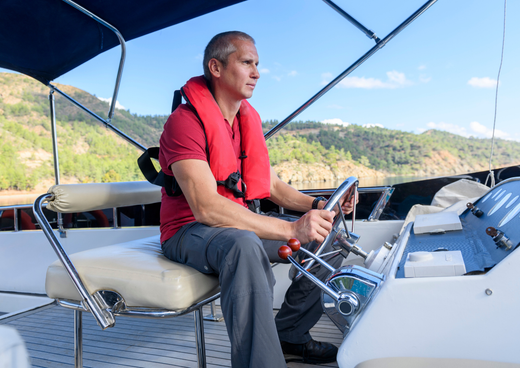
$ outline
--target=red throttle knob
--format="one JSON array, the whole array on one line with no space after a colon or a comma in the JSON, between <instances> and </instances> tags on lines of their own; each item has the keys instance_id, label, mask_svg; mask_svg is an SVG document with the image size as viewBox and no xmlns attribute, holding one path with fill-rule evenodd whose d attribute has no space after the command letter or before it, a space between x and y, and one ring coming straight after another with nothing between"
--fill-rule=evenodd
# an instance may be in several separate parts
<instances>
[{"instance_id":1,"label":"red throttle knob","mask_svg":"<svg viewBox=\"0 0 520 368\"><path fill-rule=\"evenodd\" d=\"M301 246L300 240L293 238L289 240L287 244L291 249L291 250L295 252L299 250Z\"/></svg>"},{"instance_id":2,"label":"red throttle knob","mask_svg":"<svg viewBox=\"0 0 520 368\"><path fill-rule=\"evenodd\" d=\"M284 245L279 248L278 253L279 257L284 260L288 260L286 259L290 256L292 256L292 251L290 247L286 245Z\"/></svg>"}]
</instances>

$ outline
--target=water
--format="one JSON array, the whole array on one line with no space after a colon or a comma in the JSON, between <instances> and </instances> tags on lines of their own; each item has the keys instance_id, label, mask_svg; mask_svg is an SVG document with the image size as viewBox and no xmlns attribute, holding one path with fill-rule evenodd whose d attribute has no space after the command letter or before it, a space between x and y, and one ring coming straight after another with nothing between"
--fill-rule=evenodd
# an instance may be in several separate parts
<instances>
[{"instance_id":1,"label":"water","mask_svg":"<svg viewBox=\"0 0 520 368\"><path fill-rule=\"evenodd\" d=\"M359 179L359 187L364 187L385 186L415 181L418 181L430 178L431 177L413 176L392 176L390 177L380 178L376 177L362 178ZM336 188L344 181L326 181L322 182L293 183L290 185L299 190L318 189L325 189Z\"/></svg>"}]
</instances>

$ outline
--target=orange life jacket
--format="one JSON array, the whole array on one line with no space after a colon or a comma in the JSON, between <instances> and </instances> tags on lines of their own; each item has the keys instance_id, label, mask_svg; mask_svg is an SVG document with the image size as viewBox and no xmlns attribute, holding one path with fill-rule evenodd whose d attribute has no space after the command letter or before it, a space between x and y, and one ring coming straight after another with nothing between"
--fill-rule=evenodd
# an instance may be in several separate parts
<instances>
[{"instance_id":1,"label":"orange life jacket","mask_svg":"<svg viewBox=\"0 0 520 368\"><path fill-rule=\"evenodd\" d=\"M190 79L181 89L181 93L188 104L194 108L199 119L203 125L207 142L209 166L218 184L218 193L237 202L237 192L229 188L234 173L236 178L237 161L227 129L223 123L227 124L217 103L207 85L206 79L202 76ZM247 101L243 100L240 107L240 116L239 120L241 139L242 172L238 173L237 188L242 188L246 200L262 199L270 197L270 163L259 114Z\"/></svg>"}]
</instances>

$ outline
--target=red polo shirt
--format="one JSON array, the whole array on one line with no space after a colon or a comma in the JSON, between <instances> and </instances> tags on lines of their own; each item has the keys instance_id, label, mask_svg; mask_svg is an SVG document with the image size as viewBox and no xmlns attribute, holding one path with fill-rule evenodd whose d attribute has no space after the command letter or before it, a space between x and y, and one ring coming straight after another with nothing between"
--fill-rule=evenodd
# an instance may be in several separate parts
<instances>
[{"instance_id":1,"label":"red polo shirt","mask_svg":"<svg viewBox=\"0 0 520 368\"><path fill-rule=\"evenodd\" d=\"M177 108L176 113L169 116L160 139L159 163L163 172L168 175L173 175L170 166L177 161L189 159L195 159L207 162L206 143L205 136L202 124L189 106L182 104ZM168 240L184 225L196 221L184 195L173 197L168 196L162 187L162 201L160 213L160 220L161 242ZM232 128L227 121L223 121L231 138L237 162L237 170L241 171L241 141L239 123L239 114L236 115ZM242 205L246 206L245 201L241 199Z\"/></svg>"}]
</instances>

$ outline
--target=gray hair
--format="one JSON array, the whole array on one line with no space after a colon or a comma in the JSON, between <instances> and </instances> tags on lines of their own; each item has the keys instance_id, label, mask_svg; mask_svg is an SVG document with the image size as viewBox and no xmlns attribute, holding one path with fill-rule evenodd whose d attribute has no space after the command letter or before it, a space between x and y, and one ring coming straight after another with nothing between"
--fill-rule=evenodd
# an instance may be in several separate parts
<instances>
[{"instance_id":1,"label":"gray hair","mask_svg":"<svg viewBox=\"0 0 520 368\"><path fill-rule=\"evenodd\" d=\"M255 43L254 39L246 33L239 31L228 31L215 35L210 41L206 47L204 53L203 64L204 76L209 82L211 79L211 75L208 64L211 59L215 59L222 63L224 67L227 67L228 59L229 55L236 51L237 49L233 42L236 39Z\"/></svg>"}]
</instances>

